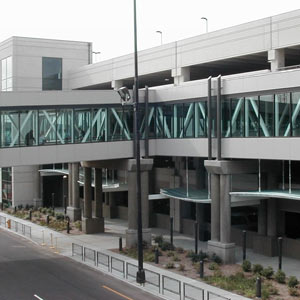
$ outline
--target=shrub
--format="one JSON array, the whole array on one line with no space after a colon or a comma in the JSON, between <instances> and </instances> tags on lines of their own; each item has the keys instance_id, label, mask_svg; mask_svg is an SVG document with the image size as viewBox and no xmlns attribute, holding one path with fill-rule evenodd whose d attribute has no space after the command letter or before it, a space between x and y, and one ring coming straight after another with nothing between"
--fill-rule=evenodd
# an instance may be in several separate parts
<instances>
[{"instance_id":1,"label":"shrub","mask_svg":"<svg viewBox=\"0 0 300 300\"><path fill-rule=\"evenodd\" d=\"M177 253L181 254L184 253L184 249L181 247L176 247L176 249L175 249Z\"/></svg>"},{"instance_id":2,"label":"shrub","mask_svg":"<svg viewBox=\"0 0 300 300\"><path fill-rule=\"evenodd\" d=\"M176 262L178 262L182 260L176 255L173 256L173 261Z\"/></svg>"},{"instance_id":3,"label":"shrub","mask_svg":"<svg viewBox=\"0 0 300 300\"><path fill-rule=\"evenodd\" d=\"M167 253L167 257L170 257L175 255L173 251L168 251Z\"/></svg>"},{"instance_id":4,"label":"shrub","mask_svg":"<svg viewBox=\"0 0 300 300\"><path fill-rule=\"evenodd\" d=\"M165 267L168 269L173 269L174 267L174 263L172 262L168 262Z\"/></svg>"},{"instance_id":5,"label":"shrub","mask_svg":"<svg viewBox=\"0 0 300 300\"><path fill-rule=\"evenodd\" d=\"M46 214L47 214L47 208L42 208L41 211L41 213Z\"/></svg>"},{"instance_id":6,"label":"shrub","mask_svg":"<svg viewBox=\"0 0 300 300\"><path fill-rule=\"evenodd\" d=\"M199 261L203 260L207 258L208 258L208 254L207 253L202 251L201 249L198 255L199 255Z\"/></svg>"},{"instance_id":7,"label":"shrub","mask_svg":"<svg viewBox=\"0 0 300 300\"><path fill-rule=\"evenodd\" d=\"M186 253L186 257L188 258L192 258L195 254L194 251L190 250Z\"/></svg>"},{"instance_id":8,"label":"shrub","mask_svg":"<svg viewBox=\"0 0 300 300\"><path fill-rule=\"evenodd\" d=\"M223 263L222 262L222 259L217 255L214 253L213 253L211 257L211 260L216 263L219 264Z\"/></svg>"},{"instance_id":9,"label":"shrub","mask_svg":"<svg viewBox=\"0 0 300 300\"><path fill-rule=\"evenodd\" d=\"M251 262L247 260L244 260L242 264L242 268L244 272L250 272L251 270Z\"/></svg>"},{"instance_id":10,"label":"shrub","mask_svg":"<svg viewBox=\"0 0 300 300\"><path fill-rule=\"evenodd\" d=\"M166 251L169 250L173 251L175 248L170 242L163 241L161 245L161 247L162 251Z\"/></svg>"},{"instance_id":11,"label":"shrub","mask_svg":"<svg viewBox=\"0 0 300 300\"><path fill-rule=\"evenodd\" d=\"M57 213L55 214L56 220L64 220L64 215L61 213Z\"/></svg>"},{"instance_id":12,"label":"shrub","mask_svg":"<svg viewBox=\"0 0 300 300\"><path fill-rule=\"evenodd\" d=\"M155 244L156 242L161 248L161 246L163 242L163 236L161 235L157 236L155 236L154 239Z\"/></svg>"},{"instance_id":13,"label":"shrub","mask_svg":"<svg viewBox=\"0 0 300 300\"><path fill-rule=\"evenodd\" d=\"M178 270L183 272L184 270L185 272L185 265L184 264L180 264L178 268Z\"/></svg>"},{"instance_id":14,"label":"shrub","mask_svg":"<svg viewBox=\"0 0 300 300\"><path fill-rule=\"evenodd\" d=\"M144 256L144 260L150 262L154 262L155 260L155 254L152 252L148 252L150 251L146 252L145 252Z\"/></svg>"},{"instance_id":15,"label":"shrub","mask_svg":"<svg viewBox=\"0 0 300 300\"><path fill-rule=\"evenodd\" d=\"M79 220L74 223L75 227L76 228L81 231L82 231L82 221Z\"/></svg>"},{"instance_id":16,"label":"shrub","mask_svg":"<svg viewBox=\"0 0 300 300\"><path fill-rule=\"evenodd\" d=\"M257 274L261 274L261 273L263 270L263 266L260 264L254 264L252 267L252 269L253 273Z\"/></svg>"},{"instance_id":17,"label":"shrub","mask_svg":"<svg viewBox=\"0 0 300 300\"><path fill-rule=\"evenodd\" d=\"M274 272L273 268L269 266L270 267L265 268L261 271L261 275L268 279L271 279L272 275L273 277Z\"/></svg>"},{"instance_id":18,"label":"shrub","mask_svg":"<svg viewBox=\"0 0 300 300\"><path fill-rule=\"evenodd\" d=\"M275 280L279 283L285 283L286 276L284 272L282 270L278 270L275 274Z\"/></svg>"},{"instance_id":19,"label":"shrub","mask_svg":"<svg viewBox=\"0 0 300 300\"><path fill-rule=\"evenodd\" d=\"M288 286L291 288L295 288L298 284L299 283L296 277L295 276L291 276L290 278L289 276L288 282Z\"/></svg>"},{"instance_id":20,"label":"shrub","mask_svg":"<svg viewBox=\"0 0 300 300\"><path fill-rule=\"evenodd\" d=\"M293 287L291 288L289 288L289 295L292 296L299 296L299 294L297 288Z\"/></svg>"},{"instance_id":21,"label":"shrub","mask_svg":"<svg viewBox=\"0 0 300 300\"><path fill-rule=\"evenodd\" d=\"M211 270L218 270L219 269L219 265L215 262L213 262L209 264L208 269Z\"/></svg>"}]
</instances>

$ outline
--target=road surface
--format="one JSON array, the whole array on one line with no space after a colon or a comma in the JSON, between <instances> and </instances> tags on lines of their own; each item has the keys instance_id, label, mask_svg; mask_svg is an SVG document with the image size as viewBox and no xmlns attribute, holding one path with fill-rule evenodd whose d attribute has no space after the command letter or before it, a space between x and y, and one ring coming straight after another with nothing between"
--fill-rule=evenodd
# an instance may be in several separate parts
<instances>
[{"instance_id":1,"label":"road surface","mask_svg":"<svg viewBox=\"0 0 300 300\"><path fill-rule=\"evenodd\" d=\"M43 248L33 244L24 238L5 231L0 228L0 300L97 300L148 300L161 299L144 292L111 276L104 274L68 258L57 255Z\"/></svg>"}]
</instances>

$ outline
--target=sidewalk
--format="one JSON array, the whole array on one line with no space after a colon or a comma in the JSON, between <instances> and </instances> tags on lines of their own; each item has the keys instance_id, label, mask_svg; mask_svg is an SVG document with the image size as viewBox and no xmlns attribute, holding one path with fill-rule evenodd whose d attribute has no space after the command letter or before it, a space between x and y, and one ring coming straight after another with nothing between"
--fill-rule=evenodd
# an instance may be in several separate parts
<instances>
[{"instance_id":1,"label":"sidewalk","mask_svg":"<svg viewBox=\"0 0 300 300\"><path fill-rule=\"evenodd\" d=\"M123 237L123 246L125 243L125 231L127 227L127 221L115 219L105 221L105 233L89 235L66 235L24 220L19 219L7 214L0 212L0 216L8 218L31 227L31 240L40 245L44 242L47 248L51 245L51 234L52 236L52 243L55 248L57 242L57 249L61 255L80 261L82 256L72 256L72 243L100 252L101 255L108 257L117 266L110 270L110 274L120 279L135 285L165 299L184 299L184 293L191 299L207 299L207 292L213 293L209 297L210 300L216 300L227 299L220 296L233 300L247 300L247 298L237 295L189 278L157 267L144 262L144 268L148 270L145 277L150 276L153 283L156 279L155 276L160 274L157 286L147 284L143 287L135 283L134 275L136 271L137 261L109 250L118 248L119 240L119 236ZM174 234L174 245L189 249L193 249L193 238L179 234ZM102 266L96 266L87 251L87 259L84 263L98 270L108 273L107 268L99 268ZM153 228L153 235L163 234L166 239L169 233L165 230ZM206 243L200 242L199 247L205 250ZM127 277L124 269L122 274L118 270L122 270L122 263L126 271ZM205 293L205 297L200 296L203 289ZM286 263L286 259L283 259L283 267ZM164 295L161 294L161 289L164 289ZM169 291L177 291L178 295ZM90 254L97 253L88 250ZM294 270L298 267L294 265ZM131 267L131 271L127 268ZM162 282L164 280L164 288ZM0 227L3 228L3 223ZM44 234L44 241L43 240L43 232ZM254 259L257 259L255 254ZM185 291L182 290L185 286Z\"/></svg>"}]
</instances>

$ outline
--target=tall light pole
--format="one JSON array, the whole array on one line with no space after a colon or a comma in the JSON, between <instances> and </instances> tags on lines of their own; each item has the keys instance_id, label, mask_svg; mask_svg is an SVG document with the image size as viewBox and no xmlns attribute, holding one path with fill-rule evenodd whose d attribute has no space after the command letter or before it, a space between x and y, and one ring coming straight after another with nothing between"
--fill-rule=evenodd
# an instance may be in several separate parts
<instances>
[{"instance_id":1,"label":"tall light pole","mask_svg":"<svg viewBox=\"0 0 300 300\"><path fill-rule=\"evenodd\" d=\"M160 34L161 44L162 45L163 44L162 31L158 30L157 29L156 33Z\"/></svg>"},{"instance_id":2,"label":"tall light pole","mask_svg":"<svg viewBox=\"0 0 300 300\"><path fill-rule=\"evenodd\" d=\"M142 231L142 213L141 215L142 210L141 203L141 182L140 159L140 150L139 127L139 91L138 68L138 64L137 41L137 28L136 5L136 0L134 0L134 63L135 67L134 88L135 89L134 96L134 119L135 141L136 168L136 187L137 209L138 209L137 214L137 224L138 228L137 232L138 244L138 270L136 276L136 281L141 284L145 282L145 273L143 267L143 248L142 244L143 240Z\"/></svg>"},{"instance_id":3,"label":"tall light pole","mask_svg":"<svg viewBox=\"0 0 300 300\"><path fill-rule=\"evenodd\" d=\"M206 22L206 33L208 33L208 19L205 17L201 17L201 20L205 20Z\"/></svg>"}]
</instances>

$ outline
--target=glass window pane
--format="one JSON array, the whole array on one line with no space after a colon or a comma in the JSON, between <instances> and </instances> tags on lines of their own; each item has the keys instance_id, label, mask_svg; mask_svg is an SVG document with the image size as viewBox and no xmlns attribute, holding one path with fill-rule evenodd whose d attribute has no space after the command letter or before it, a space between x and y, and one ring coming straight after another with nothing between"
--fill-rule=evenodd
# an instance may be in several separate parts
<instances>
[{"instance_id":1,"label":"glass window pane","mask_svg":"<svg viewBox=\"0 0 300 300\"><path fill-rule=\"evenodd\" d=\"M260 117L260 136L266 136L264 137L274 136L274 96L272 95L263 95L265 96L260 96L260 111L259 109Z\"/></svg>"},{"instance_id":2,"label":"glass window pane","mask_svg":"<svg viewBox=\"0 0 300 300\"><path fill-rule=\"evenodd\" d=\"M47 110L43 110L39 111L39 120L38 118L39 126L39 136L38 140L39 144L56 144L57 142L57 131L56 114L56 110L52 109L53 110L49 109ZM60 135L58 139L61 139Z\"/></svg>"},{"instance_id":3,"label":"glass window pane","mask_svg":"<svg viewBox=\"0 0 300 300\"><path fill-rule=\"evenodd\" d=\"M205 137L207 134L207 102L205 101L195 102L195 137Z\"/></svg>"},{"instance_id":4,"label":"glass window pane","mask_svg":"<svg viewBox=\"0 0 300 300\"><path fill-rule=\"evenodd\" d=\"M17 111L3 111L1 115L1 147L14 147L19 145L19 112Z\"/></svg>"},{"instance_id":5,"label":"glass window pane","mask_svg":"<svg viewBox=\"0 0 300 300\"><path fill-rule=\"evenodd\" d=\"M2 80L1 86L1 90L4 91L6 91L7 88L6 83L7 85L7 80Z\"/></svg>"},{"instance_id":6,"label":"glass window pane","mask_svg":"<svg viewBox=\"0 0 300 300\"><path fill-rule=\"evenodd\" d=\"M6 73L7 75L6 66L6 59L4 59L1 61L2 75L2 80L6 80L7 77Z\"/></svg>"},{"instance_id":7,"label":"glass window pane","mask_svg":"<svg viewBox=\"0 0 300 300\"><path fill-rule=\"evenodd\" d=\"M254 136L258 136L259 131L258 120L258 97L246 97L245 100L245 137Z\"/></svg>"},{"instance_id":8,"label":"glass window pane","mask_svg":"<svg viewBox=\"0 0 300 300\"><path fill-rule=\"evenodd\" d=\"M178 138L183 136L183 127L184 119L183 104L174 104L174 138Z\"/></svg>"},{"instance_id":9,"label":"glass window pane","mask_svg":"<svg viewBox=\"0 0 300 300\"><path fill-rule=\"evenodd\" d=\"M106 132L105 131L106 126L105 122L106 116L106 108L98 108L96 109L92 109L92 141L95 142L105 141Z\"/></svg>"},{"instance_id":10,"label":"glass window pane","mask_svg":"<svg viewBox=\"0 0 300 300\"><path fill-rule=\"evenodd\" d=\"M222 136L225 137L229 137L231 136L230 123L230 113L231 115L230 106L230 98L226 97L221 99L223 100L222 101L221 106L222 104L221 111L221 126Z\"/></svg>"},{"instance_id":11,"label":"glass window pane","mask_svg":"<svg viewBox=\"0 0 300 300\"><path fill-rule=\"evenodd\" d=\"M275 136L287 136L289 135L290 127L290 97L288 93L283 93L285 94L276 94L275 97Z\"/></svg>"},{"instance_id":12,"label":"glass window pane","mask_svg":"<svg viewBox=\"0 0 300 300\"><path fill-rule=\"evenodd\" d=\"M74 139L75 143L81 143L90 142L91 140L91 110L89 109L75 109L74 112Z\"/></svg>"},{"instance_id":13,"label":"glass window pane","mask_svg":"<svg viewBox=\"0 0 300 300\"><path fill-rule=\"evenodd\" d=\"M231 101L231 131L232 137L244 137L245 123L245 117L244 110L245 106L244 103L244 99L243 97L241 98L232 98Z\"/></svg>"},{"instance_id":14,"label":"glass window pane","mask_svg":"<svg viewBox=\"0 0 300 300\"><path fill-rule=\"evenodd\" d=\"M65 144L72 143L73 141L72 137L73 137L73 110L71 109L61 109L57 111L57 125L58 137L57 142L60 144ZM43 143L42 139L40 142Z\"/></svg>"},{"instance_id":15,"label":"glass window pane","mask_svg":"<svg viewBox=\"0 0 300 300\"><path fill-rule=\"evenodd\" d=\"M174 124L173 119L173 105L164 105L163 108L163 122L164 134L164 138L172 138L173 136L173 128Z\"/></svg>"},{"instance_id":16,"label":"glass window pane","mask_svg":"<svg viewBox=\"0 0 300 300\"><path fill-rule=\"evenodd\" d=\"M149 138L155 138L156 126L156 107L154 106L150 106L149 104L149 114L148 118L149 126Z\"/></svg>"},{"instance_id":17,"label":"glass window pane","mask_svg":"<svg viewBox=\"0 0 300 300\"><path fill-rule=\"evenodd\" d=\"M183 135L183 136L180 137L184 137L191 138L195 136L194 129L194 112L195 108L194 103L184 103L183 107L184 113Z\"/></svg>"},{"instance_id":18,"label":"glass window pane","mask_svg":"<svg viewBox=\"0 0 300 300\"><path fill-rule=\"evenodd\" d=\"M62 90L62 60L61 58L57 58L43 57L42 60L42 89L45 90Z\"/></svg>"},{"instance_id":19,"label":"glass window pane","mask_svg":"<svg viewBox=\"0 0 300 300\"><path fill-rule=\"evenodd\" d=\"M163 138L164 134L164 119L162 105L158 105L156 108L156 137L159 138Z\"/></svg>"},{"instance_id":20,"label":"glass window pane","mask_svg":"<svg viewBox=\"0 0 300 300\"><path fill-rule=\"evenodd\" d=\"M294 92L296 93L292 93L292 120L293 136L300 136L300 113L299 115L300 109L300 92Z\"/></svg>"},{"instance_id":21,"label":"glass window pane","mask_svg":"<svg viewBox=\"0 0 300 300\"><path fill-rule=\"evenodd\" d=\"M37 112L36 110L32 111L21 111L20 114L20 146L32 146L37 145L38 141L38 129L37 116Z\"/></svg>"}]
</instances>

